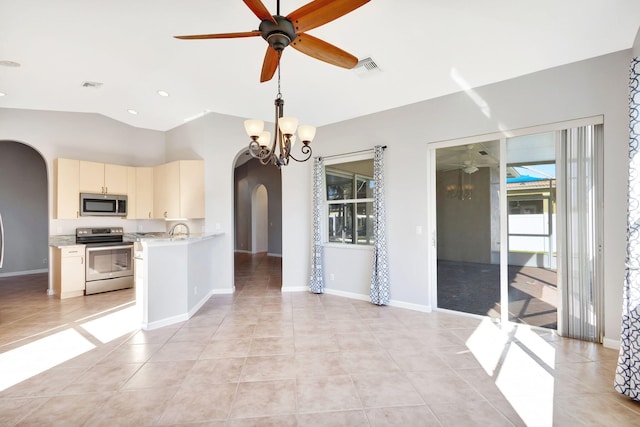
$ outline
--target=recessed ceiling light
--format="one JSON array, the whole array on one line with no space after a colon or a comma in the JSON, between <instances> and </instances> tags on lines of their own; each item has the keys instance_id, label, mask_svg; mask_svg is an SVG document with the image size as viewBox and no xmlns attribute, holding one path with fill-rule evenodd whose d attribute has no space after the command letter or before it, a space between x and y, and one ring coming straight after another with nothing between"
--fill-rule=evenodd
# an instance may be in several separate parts
<instances>
[{"instance_id":1,"label":"recessed ceiling light","mask_svg":"<svg viewBox=\"0 0 640 427\"><path fill-rule=\"evenodd\" d=\"M89 81L85 81L82 83L82 87L89 88L99 89L100 88L103 86L103 83L99 82Z\"/></svg>"},{"instance_id":2,"label":"recessed ceiling light","mask_svg":"<svg viewBox=\"0 0 640 427\"><path fill-rule=\"evenodd\" d=\"M169 95L169 93L163 90L159 90L158 89L157 94L163 97L168 97Z\"/></svg>"},{"instance_id":3,"label":"recessed ceiling light","mask_svg":"<svg viewBox=\"0 0 640 427\"><path fill-rule=\"evenodd\" d=\"M6 96L6 94L2 92L0 92L0 97Z\"/></svg>"},{"instance_id":4,"label":"recessed ceiling light","mask_svg":"<svg viewBox=\"0 0 640 427\"><path fill-rule=\"evenodd\" d=\"M132 109L128 109L127 111L131 114L134 115L138 115L138 112L137 111Z\"/></svg>"},{"instance_id":5,"label":"recessed ceiling light","mask_svg":"<svg viewBox=\"0 0 640 427\"><path fill-rule=\"evenodd\" d=\"M12 61L6 60L0 60L0 66L11 67L20 67L21 65L20 63Z\"/></svg>"}]
</instances>

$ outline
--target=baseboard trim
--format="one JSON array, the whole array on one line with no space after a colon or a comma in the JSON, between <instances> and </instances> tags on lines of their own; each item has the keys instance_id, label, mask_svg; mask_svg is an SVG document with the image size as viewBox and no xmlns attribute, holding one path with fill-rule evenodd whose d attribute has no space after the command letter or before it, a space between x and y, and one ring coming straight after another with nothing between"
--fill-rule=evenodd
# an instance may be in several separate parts
<instances>
[{"instance_id":1,"label":"baseboard trim","mask_svg":"<svg viewBox=\"0 0 640 427\"><path fill-rule=\"evenodd\" d=\"M39 269L35 270L30 270L26 271L14 272L0 273L0 278L7 277L20 276L27 275L44 273L48 273L49 269Z\"/></svg>"},{"instance_id":2,"label":"baseboard trim","mask_svg":"<svg viewBox=\"0 0 640 427\"><path fill-rule=\"evenodd\" d=\"M611 339L604 337L602 343L605 348L613 349L615 350L619 350L620 348L620 341L618 340Z\"/></svg>"},{"instance_id":3,"label":"baseboard trim","mask_svg":"<svg viewBox=\"0 0 640 427\"><path fill-rule=\"evenodd\" d=\"M156 329L182 322L183 322L189 319L189 315L186 313L179 315L175 316L152 322L149 323L143 322L141 326L142 329L147 331Z\"/></svg>"},{"instance_id":4,"label":"baseboard trim","mask_svg":"<svg viewBox=\"0 0 640 427\"><path fill-rule=\"evenodd\" d=\"M391 300L389 304L390 306L407 309L415 311L423 312L428 313L432 312L432 308L431 305L423 305L404 302L403 301Z\"/></svg>"},{"instance_id":5,"label":"baseboard trim","mask_svg":"<svg viewBox=\"0 0 640 427\"><path fill-rule=\"evenodd\" d=\"M334 289L325 288L325 293L327 294L339 296L357 300L368 301L370 300L369 296L350 292L336 290Z\"/></svg>"}]
</instances>

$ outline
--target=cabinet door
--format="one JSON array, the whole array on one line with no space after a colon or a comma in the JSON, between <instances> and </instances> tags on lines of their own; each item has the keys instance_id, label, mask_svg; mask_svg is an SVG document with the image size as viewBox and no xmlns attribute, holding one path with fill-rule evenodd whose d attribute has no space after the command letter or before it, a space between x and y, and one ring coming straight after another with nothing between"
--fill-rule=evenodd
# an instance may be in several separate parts
<instances>
[{"instance_id":1,"label":"cabinet door","mask_svg":"<svg viewBox=\"0 0 640 427\"><path fill-rule=\"evenodd\" d=\"M80 192L94 193L101 194L105 192L104 179L104 164L95 162L83 161L79 161L80 169Z\"/></svg>"},{"instance_id":2,"label":"cabinet door","mask_svg":"<svg viewBox=\"0 0 640 427\"><path fill-rule=\"evenodd\" d=\"M55 196L54 201L55 205L54 209L56 218L61 219L69 219L78 218L79 214L79 161L70 159L59 158L54 160L54 180Z\"/></svg>"},{"instance_id":3,"label":"cabinet door","mask_svg":"<svg viewBox=\"0 0 640 427\"><path fill-rule=\"evenodd\" d=\"M137 167L135 176L135 204L136 218L141 219L149 219L153 217L154 203L154 167Z\"/></svg>"},{"instance_id":4,"label":"cabinet door","mask_svg":"<svg viewBox=\"0 0 640 427\"><path fill-rule=\"evenodd\" d=\"M154 190L153 202L155 218L180 218L180 186L179 181L180 171L179 162L177 161L155 167L153 172Z\"/></svg>"},{"instance_id":5,"label":"cabinet door","mask_svg":"<svg viewBox=\"0 0 640 427\"><path fill-rule=\"evenodd\" d=\"M80 255L70 256L63 256L61 268L62 272L62 295L69 294L75 292L84 292L85 288L85 275L84 254Z\"/></svg>"},{"instance_id":6,"label":"cabinet door","mask_svg":"<svg viewBox=\"0 0 640 427\"><path fill-rule=\"evenodd\" d=\"M136 204L137 199L136 186L136 167L127 167L127 190L125 194L127 195L127 219L134 219L138 218L137 213Z\"/></svg>"},{"instance_id":7,"label":"cabinet door","mask_svg":"<svg viewBox=\"0 0 640 427\"><path fill-rule=\"evenodd\" d=\"M127 195L127 177L128 175L126 166L108 164L104 164L104 181L105 193L112 194L123 195Z\"/></svg>"},{"instance_id":8,"label":"cabinet door","mask_svg":"<svg viewBox=\"0 0 640 427\"><path fill-rule=\"evenodd\" d=\"M204 202L204 162L201 160L186 160L180 162L180 216L184 218L204 218L205 205Z\"/></svg>"},{"instance_id":9,"label":"cabinet door","mask_svg":"<svg viewBox=\"0 0 640 427\"><path fill-rule=\"evenodd\" d=\"M81 245L76 245L60 248L55 248L53 252L53 263L54 281L53 285L56 296L62 299L84 295L85 285L85 246Z\"/></svg>"}]
</instances>

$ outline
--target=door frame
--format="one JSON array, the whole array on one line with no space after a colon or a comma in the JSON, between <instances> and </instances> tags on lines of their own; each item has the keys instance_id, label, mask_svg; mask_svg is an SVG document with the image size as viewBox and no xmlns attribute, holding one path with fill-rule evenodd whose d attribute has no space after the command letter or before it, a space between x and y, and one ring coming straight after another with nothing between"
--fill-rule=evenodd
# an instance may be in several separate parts
<instances>
[{"instance_id":1,"label":"door frame","mask_svg":"<svg viewBox=\"0 0 640 427\"><path fill-rule=\"evenodd\" d=\"M426 165L429 172L427 178L427 202L428 210L426 223L429 234L429 243L427 247L428 283L429 296L433 310L438 311L450 311L438 307L437 292L437 228L436 183L436 149L500 140L500 220L501 224L506 224L508 216L508 207L506 191L506 142L508 138L551 132L558 132L566 129L585 126L604 124L604 115L598 115L578 119L492 133L427 143L427 154ZM508 301L508 245L500 245L500 288L501 302ZM563 306L560 275L558 275L558 331L561 327ZM501 310L501 316L500 320L502 325L510 325L508 310ZM508 228L500 226L500 242L508 242ZM469 313L456 312L468 316L477 316ZM562 264L558 253L558 267ZM561 248L560 241L557 248Z\"/></svg>"}]
</instances>

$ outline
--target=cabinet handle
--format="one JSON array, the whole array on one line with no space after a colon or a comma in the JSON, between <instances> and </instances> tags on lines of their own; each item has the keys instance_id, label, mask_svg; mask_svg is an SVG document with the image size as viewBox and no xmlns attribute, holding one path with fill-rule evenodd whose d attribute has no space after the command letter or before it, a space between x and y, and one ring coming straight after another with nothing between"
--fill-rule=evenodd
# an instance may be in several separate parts
<instances>
[{"instance_id":1,"label":"cabinet handle","mask_svg":"<svg viewBox=\"0 0 640 427\"><path fill-rule=\"evenodd\" d=\"M108 187L105 186L104 188L105 188L104 192L106 193L104 194L108 194Z\"/></svg>"},{"instance_id":2,"label":"cabinet handle","mask_svg":"<svg viewBox=\"0 0 640 427\"><path fill-rule=\"evenodd\" d=\"M148 215L149 220L151 217L151 213L149 210Z\"/></svg>"},{"instance_id":3,"label":"cabinet handle","mask_svg":"<svg viewBox=\"0 0 640 427\"><path fill-rule=\"evenodd\" d=\"M80 258L81 264L82 266L84 263L84 257L82 257Z\"/></svg>"},{"instance_id":4,"label":"cabinet handle","mask_svg":"<svg viewBox=\"0 0 640 427\"><path fill-rule=\"evenodd\" d=\"M164 214L164 218L167 218L167 211L165 211Z\"/></svg>"}]
</instances>

